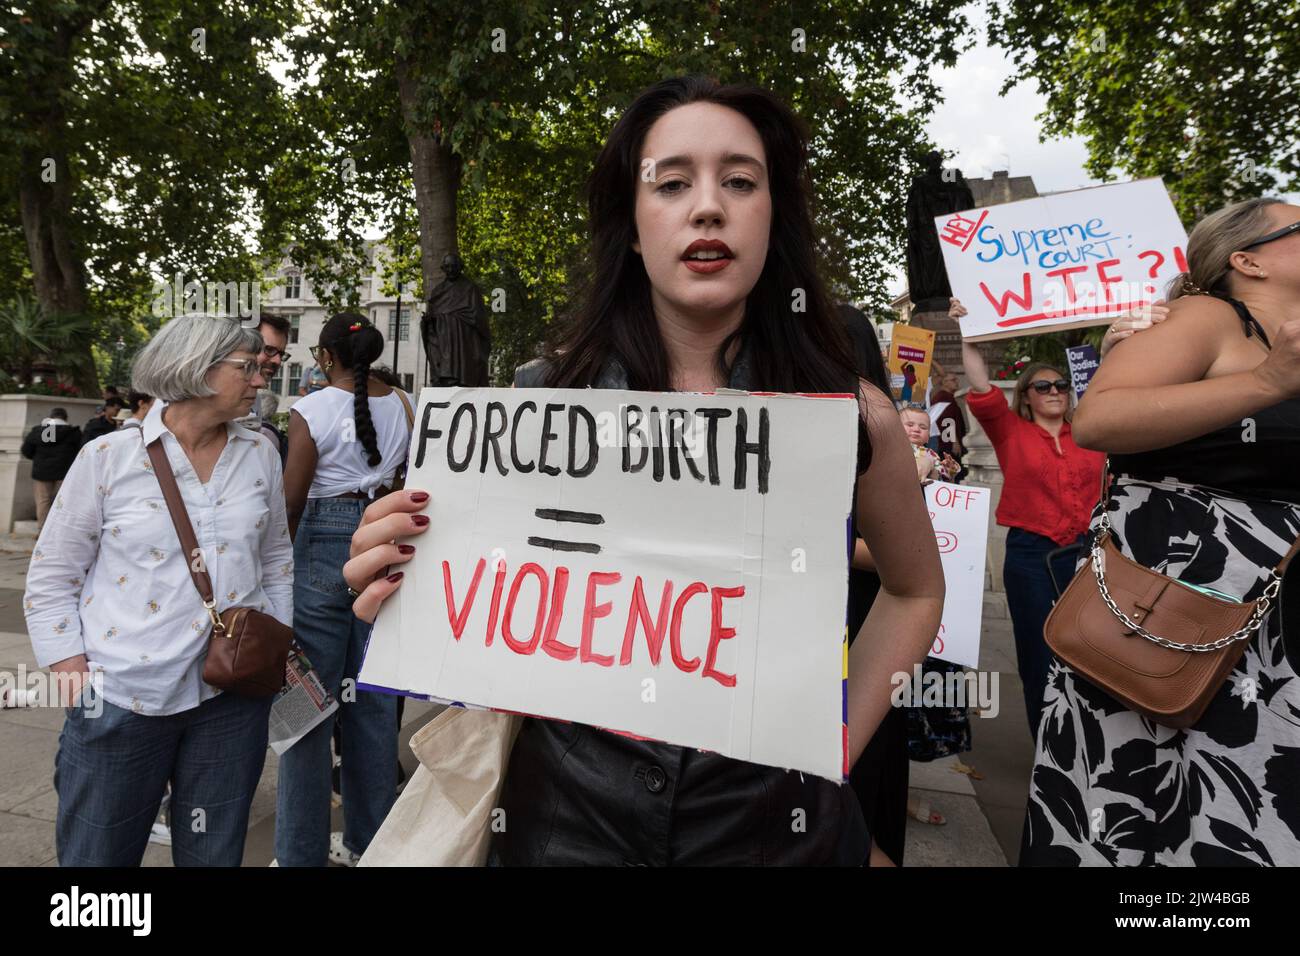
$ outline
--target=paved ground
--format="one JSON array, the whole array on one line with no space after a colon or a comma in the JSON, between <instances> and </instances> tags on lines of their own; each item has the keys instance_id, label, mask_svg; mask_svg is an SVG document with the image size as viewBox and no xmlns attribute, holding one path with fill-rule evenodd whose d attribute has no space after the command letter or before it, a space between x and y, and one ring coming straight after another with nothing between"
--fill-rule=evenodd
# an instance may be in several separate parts
<instances>
[{"instance_id":1,"label":"paved ground","mask_svg":"<svg viewBox=\"0 0 1300 956\"><path fill-rule=\"evenodd\" d=\"M907 866L1004 866L1017 860L1032 753L1008 620L1002 618L986 619L981 654L982 668L999 673L999 716L973 720L973 752L963 755L960 762L983 776L981 780L958 770L956 757L927 764L912 763L910 786L948 820L942 827L909 821L906 854ZM0 858L0 866L55 865L53 824L56 805L52 784L53 762L63 715L61 708L0 710ZM35 663L25 630L21 606L22 588L28 557L20 540L0 537L0 670L13 672L21 665L33 671ZM277 757L270 753L253 805L244 865L265 866L272 860ZM405 741L437 712L429 705L411 701L406 706L400 751L409 775L415 760ZM170 866L170 850L152 845L145 855L145 866Z\"/></svg>"},{"instance_id":2,"label":"paved ground","mask_svg":"<svg viewBox=\"0 0 1300 956\"><path fill-rule=\"evenodd\" d=\"M998 716L972 719L972 752L929 764L911 763L910 790L928 799L932 809L945 816L948 822L942 826L932 826L909 820L905 856L906 866L1016 866L1033 756L1032 743L1024 708L1022 688L1016 670L1014 646L1009 619L985 619L981 640L981 668L998 674ZM961 764L977 773L969 774L957 770Z\"/></svg>"}]
</instances>

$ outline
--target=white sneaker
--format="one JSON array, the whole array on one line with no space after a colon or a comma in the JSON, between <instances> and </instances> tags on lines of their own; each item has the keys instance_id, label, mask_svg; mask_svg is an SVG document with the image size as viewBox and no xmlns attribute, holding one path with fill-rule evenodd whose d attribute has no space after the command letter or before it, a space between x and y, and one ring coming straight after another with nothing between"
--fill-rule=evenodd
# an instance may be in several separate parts
<instances>
[{"instance_id":1,"label":"white sneaker","mask_svg":"<svg viewBox=\"0 0 1300 956\"><path fill-rule=\"evenodd\" d=\"M349 867L355 867L361 857L347 849L343 842L343 834L340 830L331 833L330 840L329 859L333 863Z\"/></svg>"}]
</instances>

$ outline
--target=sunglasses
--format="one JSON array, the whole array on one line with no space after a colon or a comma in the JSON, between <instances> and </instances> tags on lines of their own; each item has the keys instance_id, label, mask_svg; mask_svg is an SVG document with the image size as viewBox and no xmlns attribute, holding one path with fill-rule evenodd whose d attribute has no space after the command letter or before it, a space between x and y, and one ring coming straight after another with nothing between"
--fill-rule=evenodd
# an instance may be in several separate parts
<instances>
[{"instance_id":1,"label":"sunglasses","mask_svg":"<svg viewBox=\"0 0 1300 956\"><path fill-rule=\"evenodd\" d=\"M1058 379L1054 381L1048 381L1042 380L1033 382L1029 387L1033 389L1038 395L1045 395L1054 390L1066 395L1070 386L1069 382L1063 379Z\"/></svg>"},{"instance_id":2,"label":"sunglasses","mask_svg":"<svg viewBox=\"0 0 1300 956\"><path fill-rule=\"evenodd\" d=\"M1289 235L1300 232L1300 220L1287 226L1266 235L1242 247L1242 251L1283 238Z\"/></svg>"}]
</instances>

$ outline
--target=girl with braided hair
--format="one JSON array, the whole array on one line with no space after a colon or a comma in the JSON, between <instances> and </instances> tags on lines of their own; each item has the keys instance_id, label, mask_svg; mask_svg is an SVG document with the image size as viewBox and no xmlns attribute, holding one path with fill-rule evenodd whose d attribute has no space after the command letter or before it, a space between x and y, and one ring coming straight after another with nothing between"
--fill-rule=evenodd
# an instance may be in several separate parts
<instances>
[{"instance_id":1,"label":"girl with braided hair","mask_svg":"<svg viewBox=\"0 0 1300 956\"><path fill-rule=\"evenodd\" d=\"M299 399L291 409L285 495L295 554L294 634L327 688L341 704L333 716L315 728L281 756L275 843L277 863L282 866L325 866L328 859L351 863L363 853L394 801L397 782L397 710L394 696L355 689L369 626L354 617L342 567L348 559L350 539L368 502L388 494L406 457L413 415L409 396L371 374L371 366L384 351L384 336L362 315L344 311L329 318L312 353L327 378L329 386ZM342 730L342 789L345 822L341 840L331 845L330 816L332 717L339 719Z\"/></svg>"}]
</instances>

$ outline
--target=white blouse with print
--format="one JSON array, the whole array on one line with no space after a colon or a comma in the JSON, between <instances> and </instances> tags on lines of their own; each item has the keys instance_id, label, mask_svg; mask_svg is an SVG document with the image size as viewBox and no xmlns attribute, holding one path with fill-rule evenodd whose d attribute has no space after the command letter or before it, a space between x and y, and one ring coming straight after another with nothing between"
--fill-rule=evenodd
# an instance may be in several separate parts
<instances>
[{"instance_id":1,"label":"white blouse with print","mask_svg":"<svg viewBox=\"0 0 1300 956\"><path fill-rule=\"evenodd\" d=\"M228 422L228 439L208 483L202 483L162 417L163 403L157 402L141 426L105 435L84 445L63 482L35 548L29 568L24 606L28 629L39 667L85 653L91 671L101 673L105 700L143 715L168 715L191 709L221 692L201 682L211 622L189 572L182 548L144 445L161 435L213 585L218 611L233 606L254 606L292 627L293 550L288 532L279 453L264 436Z\"/></svg>"}]
</instances>

